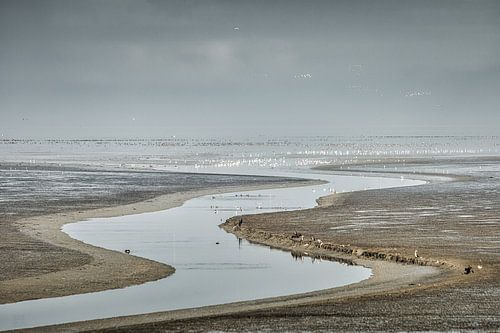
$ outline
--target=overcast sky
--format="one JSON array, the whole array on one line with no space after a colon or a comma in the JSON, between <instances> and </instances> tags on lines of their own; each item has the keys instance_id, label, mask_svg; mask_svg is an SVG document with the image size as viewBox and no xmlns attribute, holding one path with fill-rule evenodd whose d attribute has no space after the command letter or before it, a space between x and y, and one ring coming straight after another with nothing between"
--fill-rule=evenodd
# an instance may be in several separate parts
<instances>
[{"instance_id":1,"label":"overcast sky","mask_svg":"<svg viewBox=\"0 0 500 333\"><path fill-rule=\"evenodd\" d=\"M176 0L40 1L0 0L0 133L7 137L151 137L202 135L242 135L457 134L500 134L500 1L402 1L311 1L252 1Z\"/></svg>"}]
</instances>

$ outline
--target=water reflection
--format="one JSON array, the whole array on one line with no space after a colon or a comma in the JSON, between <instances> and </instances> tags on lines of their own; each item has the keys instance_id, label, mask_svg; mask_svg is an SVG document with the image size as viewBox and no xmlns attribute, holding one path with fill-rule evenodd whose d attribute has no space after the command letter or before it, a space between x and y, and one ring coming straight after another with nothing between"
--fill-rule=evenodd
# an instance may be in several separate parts
<instances>
[{"instance_id":1,"label":"water reflection","mask_svg":"<svg viewBox=\"0 0 500 333\"><path fill-rule=\"evenodd\" d=\"M278 189L205 196L187 201L183 206L159 212L101 219L94 219L64 226L64 232L87 243L119 251L130 249L132 254L167 263L176 267L176 273L165 279L132 287L95 293L15 303L0 306L0 329L25 327L178 309L301 293L350 284L368 278L371 273L369 269L344 263L325 261L323 257L306 258L301 254L274 250L267 247L255 245L217 228L221 222L234 215L268 212L313 207L318 196L327 194L327 188L335 188L342 192L362 189L414 185L421 182L397 179L322 175L328 184L300 188ZM318 178L319 174L300 174L301 177Z\"/></svg>"}]
</instances>

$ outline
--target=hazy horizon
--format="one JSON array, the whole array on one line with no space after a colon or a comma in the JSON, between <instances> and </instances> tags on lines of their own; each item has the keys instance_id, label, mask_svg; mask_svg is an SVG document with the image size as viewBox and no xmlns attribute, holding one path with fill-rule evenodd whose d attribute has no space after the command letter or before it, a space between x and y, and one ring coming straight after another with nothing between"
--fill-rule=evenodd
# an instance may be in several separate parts
<instances>
[{"instance_id":1,"label":"hazy horizon","mask_svg":"<svg viewBox=\"0 0 500 333\"><path fill-rule=\"evenodd\" d=\"M217 136L406 135L500 135L500 101L500 1L484 1L205 1L58 1L0 0L0 134L4 138L146 138L178 136Z\"/></svg>"}]
</instances>

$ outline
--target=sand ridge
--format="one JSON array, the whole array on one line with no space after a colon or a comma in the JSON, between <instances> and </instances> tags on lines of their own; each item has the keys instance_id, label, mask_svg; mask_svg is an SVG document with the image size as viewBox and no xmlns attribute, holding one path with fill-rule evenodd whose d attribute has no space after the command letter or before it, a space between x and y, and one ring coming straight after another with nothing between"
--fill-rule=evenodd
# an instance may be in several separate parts
<instances>
[{"instance_id":1,"label":"sand ridge","mask_svg":"<svg viewBox=\"0 0 500 333\"><path fill-rule=\"evenodd\" d=\"M306 252L310 255L339 257L373 269L373 277L360 283L310 294L185 310L78 323L46 328L47 332L64 330L116 332L213 331L367 331L478 330L497 331L500 327L500 316L498 316L499 264L495 257L496 250L486 235L498 236L498 224L493 223L498 217L498 176L494 175L459 175L449 182L433 181L421 186L354 192L340 195L325 206L301 211L245 216L242 230L250 240L295 251ZM356 249L355 255L317 247L304 249L304 244L291 243L290 237L295 231L349 249ZM352 227L355 215L370 214L376 210L381 214L373 216L373 224L364 223L361 230ZM415 248L419 250L419 258L425 262L416 265L397 262L393 258L403 258L405 263L414 257ZM382 218L392 223L390 233L378 221ZM379 253L394 255L390 260L370 256ZM463 268L473 264L474 274L464 274ZM438 160L419 160L419 164L440 164ZM476 163L498 163L495 157L491 162L485 157ZM455 238L449 238L449 229L456 232ZM231 219L226 226L234 233ZM430 212L442 207L437 215ZM475 214L476 220L465 219ZM410 216L406 211L419 212ZM411 177L409 173L402 171L406 176ZM453 161L460 164L460 158Z\"/></svg>"},{"instance_id":2,"label":"sand ridge","mask_svg":"<svg viewBox=\"0 0 500 333\"><path fill-rule=\"evenodd\" d=\"M85 330L95 330L118 326L124 328L128 325L148 324L149 323L193 319L213 316L230 315L248 311L252 311L278 307L321 302L328 299L341 299L380 294L403 289L407 292L417 289L428 288L442 282L444 278L453 275L449 266L440 268L414 265L402 265L402 260L398 263L375 260L361 256L355 256L351 253L335 251L329 248L319 246L300 251L299 255L304 255L320 257L327 260L334 260L372 268L373 274L371 278L352 285L299 295L294 295L269 299L205 307L195 309L181 310L135 316L131 316L51 326L41 329L46 331ZM290 241L290 237L282 235L271 235L244 227L237 231L233 226L238 220L233 218L220 226L226 230L250 241L290 251L297 251L296 242ZM319 209L332 205L334 201L325 199L319 199L320 205L312 210ZM270 213L271 217L277 213Z\"/></svg>"},{"instance_id":3,"label":"sand ridge","mask_svg":"<svg viewBox=\"0 0 500 333\"><path fill-rule=\"evenodd\" d=\"M500 327L500 319L498 315L498 263L494 258L494 252L465 252L460 243L422 238L420 234L423 230L411 233L404 214L394 215L402 208L431 207L428 203L461 202L466 210L470 209L483 214L482 219L495 218L496 210L477 210L477 205L483 201L497 208L497 187L490 177L474 177L460 175L450 182L431 181L428 185L405 188L375 190L342 194L333 200L323 199L322 206L309 210L248 216L244 216L246 226L239 231L233 229L234 221L229 220L224 227L232 232L241 232L244 237L259 243L330 259L337 258L372 268L374 274L370 279L348 286L299 295L191 309L67 324L34 329L38 331L56 332L62 331L144 332L183 331L262 331L275 330L279 331L384 330L435 330L468 329L495 330ZM360 210L367 211L381 205L392 221L397 222L393 233L386 233L375 224L367 226L371 236L358 238L356 230L340 233L329 233L331 222L349 230L349 215ZM313 236L343 249L354 250L350 253L329 248L316 247L304 249L304 244L290 241L290 236L296 230L307 236ZM445 229L453 225L454 215L445 212L439 221L433 216L423 216L419 220L423 227L435 226ZM477 237L465 244L469 249L486 243ZM472 263L476 273L463 275L463 268ZM300 221L315 221L307 230L300 230ZM419 260L410 264L417 244L420 251ZM489 232L495 225L480 225L481 232ZM475 233L475 229L464 229L461 223L458 232ZM390 258L380 258L379 253L397 255ZM429 229L429 235L441 235ZM466 194L463 190L464 186L470 190ZM434 160L418 163L436 163Z\"/></svg>"},{"instance_id":4,"label":"sand ridge","mask_svg":"<svg viewBox=\"0 0 500 333\"><path fill-rule=\"evenodd\" d=\"M101 218L144 213L163 210L179 206L191 198L216 193L224 193L243 190L251 190L292 186L301 186L312 185L315 181L298 181L273 184L265 184L241 186L229 186L199 190L181 192L163 195L144 201L125 205L88 210L73 211L26 218L16 222L16 227L24 234L31 238L36 239L57 247L71 250L83 256L79 266L61 269L45 274L16 278L0 281L0 303L10 303L25 300L85 293L125 287L159 279L166 277L175 271L174 267L130 254L123 253L89 245L70 237L60 230L64 224L76 222L91 218ZM127 266L127 270L122 269Z\"/></svg>"}]
</instances>

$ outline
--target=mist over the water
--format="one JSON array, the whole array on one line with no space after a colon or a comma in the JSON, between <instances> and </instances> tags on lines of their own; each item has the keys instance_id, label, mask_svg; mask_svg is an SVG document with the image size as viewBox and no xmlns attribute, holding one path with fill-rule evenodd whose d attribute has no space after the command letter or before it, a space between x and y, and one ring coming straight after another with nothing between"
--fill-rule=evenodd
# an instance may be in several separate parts
<instances>
[{"instance_id":1,"label":"mist over the water","mask_svg":"<svg viewBox=\"0 0 500 333\"><path fill-rule=\"evenodd\" d=\"M0 5L0 134L4 138L35 137L87 138L193 136L221 135L236 136L261 135L403 135L407 134L440 135L498 135L500 119L500 1L234 1L139 1L133 0L89 1L37 1L1 0Z\"/></svg>"}]
</instances>

